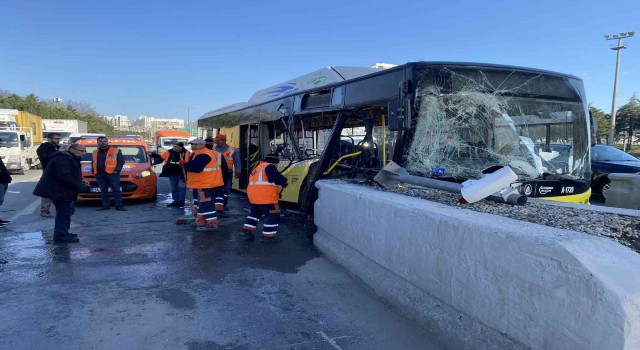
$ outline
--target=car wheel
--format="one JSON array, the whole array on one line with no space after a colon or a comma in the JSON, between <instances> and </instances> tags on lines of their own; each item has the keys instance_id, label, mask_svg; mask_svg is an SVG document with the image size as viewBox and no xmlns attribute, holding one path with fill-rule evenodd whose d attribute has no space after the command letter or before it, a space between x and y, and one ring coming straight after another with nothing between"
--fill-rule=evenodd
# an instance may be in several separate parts
<instances>
[{"instance_id":1,"label":"car wheel","mask_svg":"<svg viewBox=\"0 0 640 350\"><path fill-rule=\"evenodd\" d=\"M607 193L610 188L610 180L607 178L605 178L605 179L601 181L601 183L599 187L600 190L599 191L602 197L606 200L607 196Z\"/></svg>"}]
</instances>

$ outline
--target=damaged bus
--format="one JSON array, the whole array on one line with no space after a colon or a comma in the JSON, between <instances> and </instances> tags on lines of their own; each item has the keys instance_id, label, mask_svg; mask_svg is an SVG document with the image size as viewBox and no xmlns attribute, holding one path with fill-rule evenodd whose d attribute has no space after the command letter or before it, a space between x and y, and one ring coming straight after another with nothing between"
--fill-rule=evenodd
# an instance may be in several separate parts
<instances>
[{"instance_id":1,"label":"damaged bus","mask_svg":"<svg viewBox=\"0 0 640 350\"><path fill-rule=\"evenodd\" d=\"M298 204L303 213L311 213L317 193L314 184L319 179L333 178L372 179L390 159L406 168L411 174L458 182L481 177L484 169L494 166L509 166L519 177L511 186L527 197L588 204L590 193L590 132L588 112L582 80L574 76L535 69L475 63L416 62L385 69L342 67L329 67L257 92L247 103L240 103L206 113L198 120L198 128L210 134L225 133L229 144L239 148L243 164L240 178L234 181L234 188L242 190L247 186L249 174L258 159L271 151L281 156L280 170L289 180L289 186L282 192L282 201Z\"/></svg>"}]
</instances>

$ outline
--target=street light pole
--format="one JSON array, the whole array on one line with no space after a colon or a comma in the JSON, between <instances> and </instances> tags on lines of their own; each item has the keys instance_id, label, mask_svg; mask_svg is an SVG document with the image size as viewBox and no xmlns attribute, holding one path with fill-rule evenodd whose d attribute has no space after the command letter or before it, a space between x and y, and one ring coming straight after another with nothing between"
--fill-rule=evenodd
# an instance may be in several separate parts
<instances>
[{"instance_id":1,"label":"street light pole","mask_svg":"<svg viewBox=\"0 0 640 350\"><path fill-rule=\"evenodd\" d=\"M179 107L186 108L187 110L187 127L189 131L189 136L192 136L191 129L192 129L190 123L190 108L195 108L198 106L177 106Z\"/></svg>"},{"instance_id":2,"label":"street light pole","mask_svg":"<svg viewBox=\"0 0 640 350\"><path fill-rule=\"evenodd\" d=\"M622 43L622 39L634 36L635 32L627 32L618 34L610 35L605 35L605 40L617 40L617 46L610 48L617 52L615 72L613 93L612 104L612 110L611 114L609 135L607 144L612 146L614 143L615 132L616 116L616 97L617 93L618 77L620 57L620 50L627 48Z\"/></svg>"}]
</instances>

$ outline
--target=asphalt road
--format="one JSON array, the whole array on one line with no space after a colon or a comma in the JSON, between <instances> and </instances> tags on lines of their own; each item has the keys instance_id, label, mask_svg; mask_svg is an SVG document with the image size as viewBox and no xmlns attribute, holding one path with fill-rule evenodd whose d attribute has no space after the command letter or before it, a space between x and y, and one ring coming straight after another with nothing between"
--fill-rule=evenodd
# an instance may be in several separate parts
<instances>
[{"instance_id":1,"label":"asphalt road","mask_svg":"<svg viewBox=\"0 0 640 350\"><path fill-rule=\"evenodd\" d=\"M377 298L367 287L321 255L310 241L313 228L304 224L294 215L284 216L280 234L283 243L266 246L256 241L248 243L235 239L247 213L248 204L242 196L234 195L231 201L230 218L222 219L219 233L195 233L192 227L174 225L175 219L183 214L180 210L165 207L169 190L167 180L161 178L158 203L124 203L129 211L96 212L97 205L79 205L72 220L71 232L79 235L82 242L75 244L49 244L54 220L38 216L39 198L30 195L41 172L33 170L22 176L16 175L0 211L0 218L13 221L0 232L0 349L348 349L438 349L427 332L400 316Z\"/></svg>"}]
</instances>

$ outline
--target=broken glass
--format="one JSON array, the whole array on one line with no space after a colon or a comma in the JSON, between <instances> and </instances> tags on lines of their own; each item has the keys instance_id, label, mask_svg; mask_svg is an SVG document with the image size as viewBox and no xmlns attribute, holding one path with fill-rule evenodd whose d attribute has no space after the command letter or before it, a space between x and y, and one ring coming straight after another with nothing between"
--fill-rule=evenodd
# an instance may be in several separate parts
<instances>
[{"instance_id":1,"label":"broken glass","mask_svg":"<svg viewBox=\"0 0 640 350\"><path fill-rule=\"evenodd\" d=\"M510 166L521 180L528 180L553 177L561 178L584 179L590 165L588 158L588 132L583 103L572 85L567 82L568 78L506 70L465 69L459 70L443 68L437 69L430 68L418 73L416 100L417 119L412 142L406 155L406 166L409 171L421 174L432 174L434 169L444 169L444 176L463 179L481 177L482 170L495 165Z\"/></svg>"}]
</instances>

